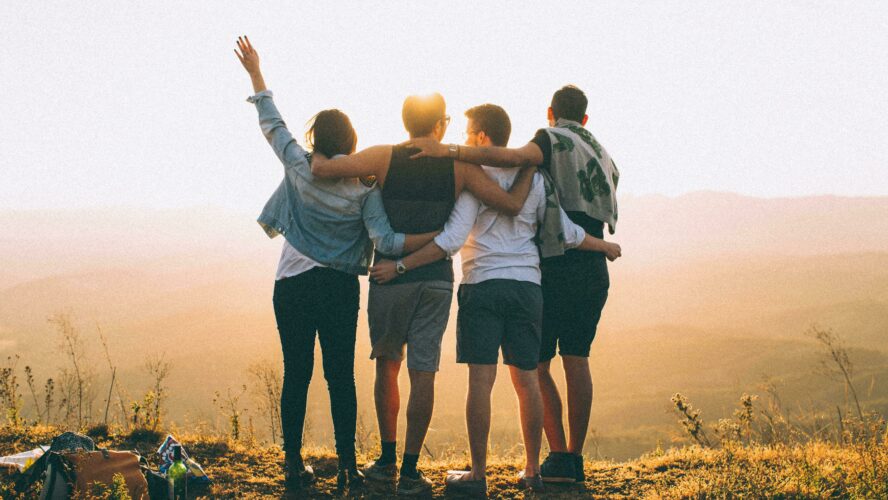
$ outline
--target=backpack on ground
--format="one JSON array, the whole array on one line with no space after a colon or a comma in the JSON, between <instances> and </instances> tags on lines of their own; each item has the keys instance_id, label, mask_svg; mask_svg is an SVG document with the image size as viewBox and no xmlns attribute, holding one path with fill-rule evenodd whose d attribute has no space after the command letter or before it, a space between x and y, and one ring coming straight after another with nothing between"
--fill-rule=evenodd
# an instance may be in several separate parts
<instances>
[{"instance_id":1,"label":"backpack on ground","mask_svg":"<svg viewBox=\"0 0 888 500\"><path fill-rule=\"evenodd\" d=\"M118 484L127 491L128 495L134 500L147 500L149 496L147 482L140 466L140 457L133 452L103 450L93 451L78 450L73 452L48 452L46 478L40 496L40 500L63 500L75 495L79 497L89 497L97 493L99 489L114 489L115 476L119 475Z\"/></svg>"}]
</instances>

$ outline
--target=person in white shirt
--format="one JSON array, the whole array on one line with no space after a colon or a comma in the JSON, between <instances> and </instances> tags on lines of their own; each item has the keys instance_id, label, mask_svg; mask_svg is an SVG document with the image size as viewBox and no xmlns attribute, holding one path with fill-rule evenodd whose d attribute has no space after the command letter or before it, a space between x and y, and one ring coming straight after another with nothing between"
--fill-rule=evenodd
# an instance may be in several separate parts
<instances>
[{"instance_id":1,"label":"person in white shirt","mask_svg":"<svg viewBox=\"0 0 888 500\"><path fill-rule=\"evenodd\" d=\"M469 364L469 382L466 410L466 420L472 460L472 470L453 473L447 477L447 489L472 494L486 493L486 454L491 415L490 396L496 375L500 346L518 397L527 464L518 481L525 487L537 489L542 486L539 467L543 411L537 371L539 361L542 320L542 303L540 257L535 238L547 208L544 178L536 172L530 193L520 213L513 217L489 208L467 192L461 194L442 233L420 250L398 262L380 261L371 270L371 277L382 283L404 273L460 251L464 277L458 291L457 362ZM511 131L509 116L500 106L485 104L467 110L467 146L506 146ZM619 245L589 236L559 208L565 247L604 253L611 261L622 253ZM486 173L506 190L518 174L518 170L483 167Z\"/></svg>"}]
</instances>

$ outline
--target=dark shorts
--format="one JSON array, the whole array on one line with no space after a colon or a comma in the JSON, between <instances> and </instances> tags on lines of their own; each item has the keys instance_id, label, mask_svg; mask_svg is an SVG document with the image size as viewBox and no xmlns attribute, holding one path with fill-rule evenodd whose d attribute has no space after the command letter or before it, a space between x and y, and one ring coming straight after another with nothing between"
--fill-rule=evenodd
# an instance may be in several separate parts
<instances>
[{"instance_id":1,"label":"dark shorts","mask_svg":"<svg viewBox=\"0 0 888 500\"><path fill-rule=\"evenodd\" d=\"M557 347L558 354L588 357L601 315L608 296L609 278L606 259L603 254L592 253L580 254L572 251L564 256L545 260L541 263L543 303L543 323L540 356L540 362L551 360L555 356Z\"/></svg>"},{"instance_id":2,"label":"dark shorts","mask_svg":"<svg viewBox=\"0 0 888 500\"><path fill-rule=\"evenodd\" d=\"M457 326L457 362L473 364L497 364L501 346L504 363L525 370L535 369L538 365L542 322L542 292L540 286L530 282L501 279L493 279L474 284L464 284L459 287L458 296L459 308Z\"/></svg>"}]
</instances>

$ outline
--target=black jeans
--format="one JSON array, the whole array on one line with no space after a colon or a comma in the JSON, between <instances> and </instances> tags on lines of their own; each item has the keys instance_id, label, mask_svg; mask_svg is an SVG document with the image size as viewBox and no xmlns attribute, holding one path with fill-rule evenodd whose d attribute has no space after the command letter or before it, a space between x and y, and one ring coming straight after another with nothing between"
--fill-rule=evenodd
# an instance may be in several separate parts
<instances>
[{"instance_id":1,"label":"black jeans","mask_svg":"<svg viewBox=\"0 0 888 500\"><path fill-rule=\"evenodd\" d=\"M276 281L273 302L284 357L284 380L282 389L281 410L282 427L285 452L301 453L307 394L313 370L315 335L319 338L322 352L324 375L329 391L337 452L341 460L354 460L357 403L354 376L354 365L357 319L359 304L359 288L357 276L325 268L315 268L296 276Z\"/></svg>"}]
</instances>

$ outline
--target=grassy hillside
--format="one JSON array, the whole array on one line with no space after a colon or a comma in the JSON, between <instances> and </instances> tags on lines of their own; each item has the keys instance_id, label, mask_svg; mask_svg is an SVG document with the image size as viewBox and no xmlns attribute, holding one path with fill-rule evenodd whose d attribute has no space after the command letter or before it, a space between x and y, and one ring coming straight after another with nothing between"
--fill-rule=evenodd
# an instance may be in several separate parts
<instances>
[{"instance_id":1,"label":"grassy hillside","mask_svg":"<svg viewBox=\"0 0 888 500\"><path fill-rule=\"evenodd\" d=\"M491 498L707 498L743 497L766 498L835 498L839 497L884 498L888 493L888 448L875 441L844 446L824 443L813 443L797 446L729 446L718 450L695 447L676 448L651 453L634 460L619 462L597 460L586 463L587 482L582 485L551 485L541 494L527 494L515 486L515 478L521 467L520 460L509 456L494 457L489 466L489 493ZM187 450L204 467L214 484L200 494L213 498L281 498L285 492L280 465L284 457L278 448L231 441L210 436L180 435ZM328 450L314 449L308 451L306 461L314 466L319 480L299 498L337 498L342 495L335 490L336 459ZM56 430L47 428L5 430L0 433L0 455L23 450L48 442ZM435 484L434 497L444 496L443 481L447 470L465 468L465 460L449 458L433 461L422 459L419 466ZM136 441L125 436L113 436L98 443L114 449L137 449L150 459L158 444L153 441ZM349 495L358 498L388 498L392 491L384 487L368 487ZM16 498L10 490L11 478L1 478L0 488L3 498Z\"/></svg>"}]
</instances>

